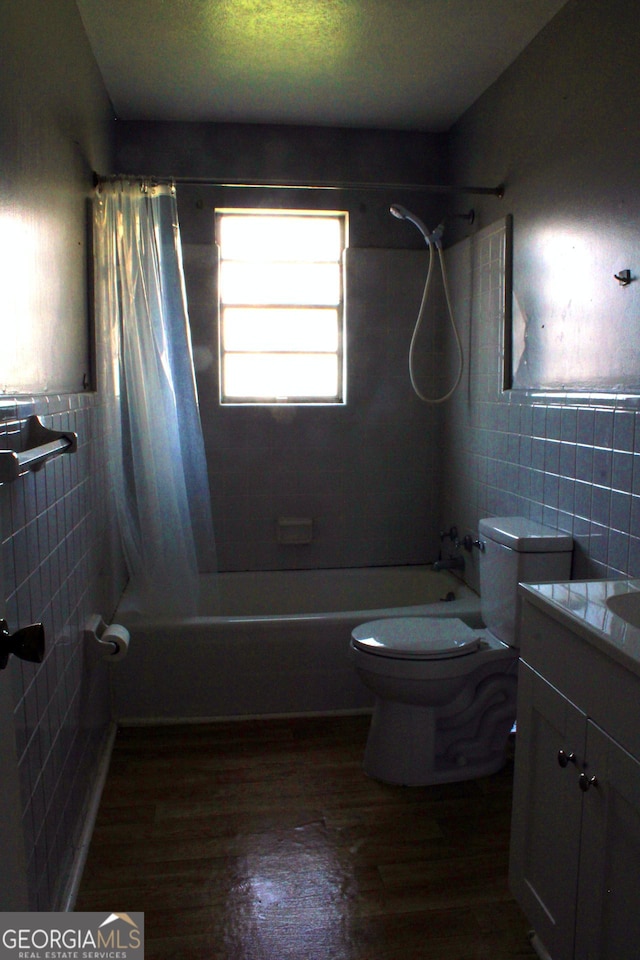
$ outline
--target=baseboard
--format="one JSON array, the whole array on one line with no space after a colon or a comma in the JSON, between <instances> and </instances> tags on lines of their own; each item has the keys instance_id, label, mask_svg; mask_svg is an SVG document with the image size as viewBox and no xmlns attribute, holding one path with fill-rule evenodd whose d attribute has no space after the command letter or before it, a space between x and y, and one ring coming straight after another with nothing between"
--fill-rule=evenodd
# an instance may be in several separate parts
<instances>
[{"instance_id":1,"label":"baseboard","mask_svg":"<svg viewBox=\"0 0 640 960\"><path fill-rule=\"evenodd\" d=\"M202 717L162 717L152 718L121 717L118 721L118 727L131 727L198 724L239 722L257 720L265 720L319 718L334 718L357 716L370 716L372 712L372 707L337 710L262 714L249 714L225 715Z\"/></svg>"},{"instance_id":2,"label":"baseboard","mask_svg":"<svg viewBox=\"0 0 640 960\"><path fill-rule=\"evenodd\" d=\"M61 897L57 910L63 912L73 912L77 898L86 862L112 754L118 726L117 722L112 722L109 727L104 739L95 779L92 790L85 809L84 822L79 842L74 855L69 876Z\"/></svg>"}]
</instances>

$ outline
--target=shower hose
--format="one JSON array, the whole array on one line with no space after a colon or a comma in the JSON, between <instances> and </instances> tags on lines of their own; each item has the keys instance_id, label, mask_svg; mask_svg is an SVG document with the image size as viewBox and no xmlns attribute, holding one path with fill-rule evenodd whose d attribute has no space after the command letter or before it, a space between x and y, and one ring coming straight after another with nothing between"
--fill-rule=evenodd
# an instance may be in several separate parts
<instances>
[{"instance_id":1,"label":"shower hose","mask_svg":"<svg viewBox=\"0 0 640 960\"><path fill-rule=\"evenodd\" d=\"M452 396L461 381L464 366L462 345L456 324L452 307L447 275L442 248L440 241L427 240L429 251L429 264L420 306L409 350L409 374L412 387L417 396L425 403L434 404L439 404L444 402ZM414 373L414 356L417 337L425 314L433 272L434 259L433 247L437 246L449 319L454 333L458 357L458 372L452 387L442 396L435 398L426 397L417 385Z\"/></svg>"}]
</instances>

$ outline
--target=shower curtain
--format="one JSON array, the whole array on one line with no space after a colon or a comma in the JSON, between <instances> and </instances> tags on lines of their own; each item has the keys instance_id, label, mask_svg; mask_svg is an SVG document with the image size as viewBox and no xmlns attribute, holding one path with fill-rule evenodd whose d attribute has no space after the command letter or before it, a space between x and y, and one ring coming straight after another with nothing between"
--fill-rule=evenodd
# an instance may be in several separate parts
<instances>
[{"instance_id":1,"label":"shower curtain","mask_svg":"<svg viewBox=\"0 0 640 960\"><path fill-rule=\"evenodd\" d=\"M210 497L191 348L175 187L119 180L100 185L94 200L94 238L98 388L104 393L108 423L107 447L120 534L137 608L146 614L188 616L197 613L199 572L214 572L216 567Z\"/></svg>"}]
</instances>

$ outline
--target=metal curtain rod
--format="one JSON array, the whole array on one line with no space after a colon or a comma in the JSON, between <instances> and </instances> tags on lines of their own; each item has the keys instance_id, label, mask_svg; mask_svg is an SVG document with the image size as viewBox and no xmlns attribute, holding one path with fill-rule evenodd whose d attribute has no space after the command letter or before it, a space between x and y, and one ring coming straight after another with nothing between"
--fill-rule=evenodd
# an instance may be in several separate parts
<instances>
[{"instance_id":1,"label":"metal curtain rod","mask_svg":"<svg viewBox=\"0 0 640 960\"><path fill-rule=\"evenodd\" d=\"M219 178L178 177L166 178L118 175L105 177L94 174L94 183L96 187L103 183L111 182L121 179L144 180L150 183L162 184L160 183L209 186L216 186L224 188L304 190L336 191L345 190L381 190L398 192L403 191L416 191L446 194L466 194L495 196L502 199L505 189L503 184L493 187L488 187L394 183L340 182L325 182L311 183L303 181L284 181L276 180L257 182Z\"/></svg>"}]
</instances>

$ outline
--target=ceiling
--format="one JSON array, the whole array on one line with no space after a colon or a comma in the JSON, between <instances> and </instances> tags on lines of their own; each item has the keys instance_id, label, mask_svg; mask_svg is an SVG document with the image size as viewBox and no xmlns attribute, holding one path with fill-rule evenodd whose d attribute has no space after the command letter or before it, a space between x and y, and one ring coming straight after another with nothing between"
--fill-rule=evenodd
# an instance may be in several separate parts
<instances>
[{"instance_id":1,"label":"ceiling","mask_svg":"<svg viewBox=\"0 0 640 960\"><path fill-rule=\"evenodd\" d=\"M445 130L493 83L567 0L76 0L94 53L118 118L129 119L299 124L433 131Z\"/></svg>"}]
</instances>

